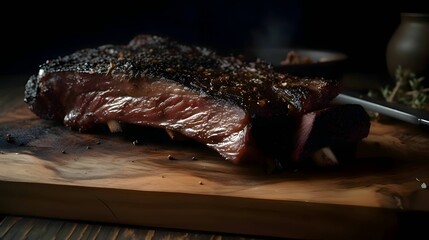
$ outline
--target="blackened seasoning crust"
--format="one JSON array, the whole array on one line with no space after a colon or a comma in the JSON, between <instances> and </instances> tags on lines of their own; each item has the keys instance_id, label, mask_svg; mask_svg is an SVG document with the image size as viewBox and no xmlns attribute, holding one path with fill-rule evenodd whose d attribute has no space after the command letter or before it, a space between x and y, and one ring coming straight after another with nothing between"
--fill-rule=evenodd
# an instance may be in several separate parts
<instances>
[{"instance_id":1,"label":"blackened seasoning crust","mask_svg":"<svg viewBox=\"0 0 429 240\"><path fill-rule=\"evenodd\" d=\"M249 63L244 63L240 59L231 57L220 57L208 49L181 45L161 37L141 35L133 39L128 46L119 46L107 45L94 49L84 49L71 55L48 61L41 66L39 77L44 74L69 72L76 73L84 73L96 76L103 75L97 80L102 82L105 75L120 75L131 84L144 78L169 79L192 89L220 99L227 100L241 107L251 113L259 113L263 115L286 115L290 113L299 113L311 111L323 105L338 94L338 83L333 81L327 81L320 79L305 79L277 73L273 71L269 65L263 62ZM30 91L27 95L31 100L34 95ZM36 84L28 87L33 90Z\"/></svg>"},{"instance_id":2,"label":"blackened seasoning crust","mask_svg":"<svg viewBox=\"0 0 429 240\"><path fill-rule=\"evenodd\" d=\"M26 85L25 98L32 111L42 118L64 121L65 125L76 129L87 130L111 120L127 123L164 128L175 131L205 144L217 151L228 160L236 162L252 159L259 154L251 133L252 122L267 119L280 119L294 117L323 107L339 93L339 87L337 82L320 79L303 79L275 72L265 62L246 63L235 57L221 57L207 49L182 45L164 38L142 35L135 38L126 46L105 45L95 49L85 49L64 57L48 61L41 66L38 75L31 77Z\"/></svg>"}]
</instances>

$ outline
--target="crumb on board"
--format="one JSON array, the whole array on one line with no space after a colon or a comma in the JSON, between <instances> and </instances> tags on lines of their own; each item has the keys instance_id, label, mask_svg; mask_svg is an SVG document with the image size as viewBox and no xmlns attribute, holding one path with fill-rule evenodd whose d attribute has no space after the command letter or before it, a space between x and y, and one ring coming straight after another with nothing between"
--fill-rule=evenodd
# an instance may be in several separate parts
<instances>
[{"instance_id":1,"label":"crumb on board","mask_svg":"<svg viewBox=\"0 0 429 240\"><path fill-rule=\"evenodd\" d=\"M427 189L427 184L426 183L421 181L419 178L415 178L416 181L422 184L420 184L421 189Z\"/></svg>"},{"instance_id":2,"label":"crumb on board","mask_svg":"<svg viewBox=\"0 0 429 240\"><path fill-rule=\"evenodd\" d=\"M9 133L8 132L5 136L5 138L6 142L11 143L15 143L15 140L13 136Z\"/></svg>"}]
</instances>

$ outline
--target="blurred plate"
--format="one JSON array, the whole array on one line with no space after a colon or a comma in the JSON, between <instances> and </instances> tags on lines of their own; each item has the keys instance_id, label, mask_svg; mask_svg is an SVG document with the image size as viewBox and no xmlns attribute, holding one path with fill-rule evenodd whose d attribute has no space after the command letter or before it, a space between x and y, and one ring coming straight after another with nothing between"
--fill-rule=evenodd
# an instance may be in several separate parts
<instances>
[{"instance_id":1,"label":"blurred plate","mask_svg":"<svg viewBox=\"0 0 429 240\"><path fill-rule=\"evenodd\" d=\"M332 51L328 51L304 49L271 48L265 49L255 49L250 52L250 56L254 58L259 58L273 65L275 70L283 73L287 73L303 77L321 77L335 79L339 79L344 71L345 63L347 59L346 55L342 53ZM293 63L285 64L283 63L293 51L294 56L307 60L300 63L291 64ZM310 58L311 62L307 62Z\"/></svg>"}]
</instances>

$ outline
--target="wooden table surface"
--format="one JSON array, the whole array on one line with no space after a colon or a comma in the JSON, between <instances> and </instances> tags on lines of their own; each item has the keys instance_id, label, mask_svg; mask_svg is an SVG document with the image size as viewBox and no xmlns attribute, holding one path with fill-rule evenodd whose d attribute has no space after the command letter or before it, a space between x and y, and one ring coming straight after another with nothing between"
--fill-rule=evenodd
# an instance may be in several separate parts
<instances>
[{"instance_id":1,"label":"wooden table surface","mask_svg":"<svg viewBox=\"0 0 429 240\"><path fill-rule=\"evenodd\" d=\"M191 240L195 239L220 240L246 240L269 239L265 236L264 238L239 235L204 232L188 231L183 231L168 229L151 228L147 227L93 223L78 221L71 221L29 217L15 217L9 216L0 221L0 239L7 240L14 240L25 239L29 240L44 239L50 239L85 240L89 239L96 240L138 240L172 239Z\"/></svg>"},{"instance_id":2,"label":"wooden table surface","mask_svg":"<svg viewBox=\"0 0 429 240\"><path fill-rule=\"evenodd\" d=\"M15 140L11 143L5 139L0 139L0 213L5 215L0 228L0 238L43 231L72 232L57 226L71 226L75 229L103 229L110 234L128 233L131 225L151 226L142 231L154 231L162 236L172 234L218 239L218 235L192 232L196 230L240 234L244 236L268 236L298 238L386 238L421 231L429 218L429 192L421 186L429 181L429 134L413 126L401 123L388 124L372 123L370 136L358 146L357 162L331 170L309 169L292 170L277 174L269 175L257 168L231 165L212 152L201 146L147 143L140 146L132 146L132 140L119 135L82 134L68 130L61 125L38 119L27 110L22 102L23 78L11 77L0 87L0 131L2 135L12 133ZM122 225L104 225L51 219L51 218L99 222ZM181 229L186 231L156 230L160 227ZM174 153L177 161L167 160L168 153ZM195 155L199 157L198 161L189 160ZM239 237L236 235L221 235L227 237Z\"/></svg>"}]
</instances>

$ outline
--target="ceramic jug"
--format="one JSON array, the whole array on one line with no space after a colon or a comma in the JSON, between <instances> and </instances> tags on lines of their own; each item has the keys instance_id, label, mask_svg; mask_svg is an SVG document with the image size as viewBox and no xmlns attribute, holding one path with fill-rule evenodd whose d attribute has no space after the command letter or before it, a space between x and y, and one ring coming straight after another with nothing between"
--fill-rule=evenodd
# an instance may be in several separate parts
<instances>
[{"instance_id":1,"label":"ceramic jug","mask_svg":"<svg viewBox=\"0 0 429 240\"><path fill-rule=\"evenodd\" d=\"M393 79L396 68L400 65L404 68L408 69L415 73L418 76L424 76L426 84L429 80L429 14L407 13L401 13L401 22L388 43L386 53L386 60L389 73Z\"/></svg>"}]
</instances>

